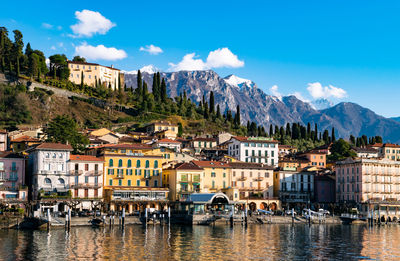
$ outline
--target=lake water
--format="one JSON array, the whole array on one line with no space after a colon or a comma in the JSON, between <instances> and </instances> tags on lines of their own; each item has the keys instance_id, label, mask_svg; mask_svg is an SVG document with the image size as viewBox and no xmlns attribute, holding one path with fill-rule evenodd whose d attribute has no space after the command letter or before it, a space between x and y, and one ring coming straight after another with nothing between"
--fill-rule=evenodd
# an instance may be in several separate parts
<instances>
[{"instance_id":1,"label":"lake water","mask_svg":"<svg viewBox=\"0 0 400 261\"><path fill-rule=\"evenodd\" d=\"M49 232L45 231L32 231L0 230L0 260L150 260L358 260L400 260L400 226L396 225L370 228L364 225L355 225L351 226L337 225L286 225L249 225L246 230L242 225L235 225L233 229L226 225L182 227L176 226L148 226L147 229L141 226L127 226L123 231L117 227L112 229L108 228L94 229L90 227L71 228L69 233L61 229L53 229Z\"/></svg>"}]
</instances>

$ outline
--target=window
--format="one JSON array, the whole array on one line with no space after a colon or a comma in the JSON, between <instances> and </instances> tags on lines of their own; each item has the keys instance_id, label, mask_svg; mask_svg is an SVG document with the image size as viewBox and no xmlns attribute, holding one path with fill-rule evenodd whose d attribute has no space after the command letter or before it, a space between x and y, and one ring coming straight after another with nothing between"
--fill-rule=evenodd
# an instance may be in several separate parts
<instances>
[{"instance_id":1,"label":"window","mask_svg":"<svg viewBox=\"0 0 400 261\"><path fill-rule=\"evenodd\" d=\"M227 187L226 186L226 182L224 180L223 182L223 188Z\"/></svg>"},{"instance_id":2,"label":"window","mask_svg":"<svg viewBox=\"0 0 400 261\"><path fill-rule=\"evenodd\" d=\"M140 186L140 180L137 180L136 183L137 186Z\"/></svg>"},{"instance_id":3,"label":"window","mask_svg":"<svg viewBox=\"0 0 400 261\"><path fill-rule=\"evenodd\" d=\"M77 185L79 181L79 177L77 176L75 176L75 185Z\"/></svg>"},{"instance_id":4,"label":"window","mask_svg":"<svg viewBox=\"0 0 400 261\"><path fill-rule=\"evenodd\" d=\"M131 186L131 180L128 180L128 186Z\"/></svg>"},{"instance_id":5,"label":"window","mask_svg":"<svg viewBox=\"0 0 400 261\"><path fill-rule=\"evenodd\" d=\"M265 174L265 178L269 178L269 173L267 171Z\"/></svg>"},{"instance_id":6,"label":"window","mask_svg":"<svg viewBox=\"0 0 400 261\"><path fill-rule=\"evenodd\" d=\"M139 168L140 168L140 164L141 166L140 161L141 160L137 160L136 167Z\"/></svg>"},{"instance_id":7,"label":"window","mask_svg":"<svg viewBox=\"0 0 400 261\"><path fill-rule=\"evenodd\" d=\"M223 178L225 178L226 177L226 173L224 172L223 174Z\"/></svg>"},{"instance_id":8,"label":"window","mask_svg":"<svg viewBox=\"0 0 400 261\"><path fill-rule=\"evenodd\" d=\"M45 184L47 185L51 185L51 180L49 178L45 178L44 181Z\"/></svg>"},{"instance_id":9,"label":"window","mask_svg":"<svg viewBox=\"0 0 400 261\"><path fill-rule=\"evenodd\" d=\"M109 162L109 166L112 167L113 167L113 159L110 159Z\"/></svg>"},{"instance_id":10,"label":"window","mask_svg":"<svg viewBox=\"0 0 400 261\"><path fill-rule=\"evenodd\" d=\"M158 187L158 181L156 179L154 182L154 187Z\"/></svg>"},{"instance_id":11,"label":"window","mask_svg":"<svg viewBox=\"0 0 400 261\"><path fill-rule=\"evenodd\" d=\"M119 159L118 163L118 167L122 167L123 164L122 159Z\"/></svg>"},{"instance_id":12,"label":"window","mask_svg":"<svg viewBox=\"0 0 400 261\"><path fill-rule=\"evenodd\" d=\"M53 153L53 158L56 158L57 157L56 153Z\"/></svg>"},{"instance_id":13,"label":"window","mask_svg":"<svg viewBox=\"0 0 400 261\"><path fill-rule=\"evenodd\" d=\"M127 162L127 167L130 168L132 164L130 158Z\"/></svg>"},{"instance_id":14,"label":"window","mask_svg":"<svg viewBox=\"0 0 400 261\"><path fill-rule=\"evenodd\" d=\"M89 183L89 177L87 176L85 176L85 183Z\"/></svg>"},{"instance_id":15,"label":"window","mask_svg":"<svg viewBox=\"0 0 400 261\"><path fill-rule=\"evenodd\" d=\"M149 180L146 180L145 182L145 186L148 187L149 185Z\"/></svg>"},{"instance_id":16,"label":"window","mask_svg":"<svg viewBox=\"0 0 400 261\"><path fill-rule=\"evenodd\" d=\"M150 160L146 160L145 167L145 168L149 168L149 164L150 166L149 161Z\"/></svg>"},{"instance_id":17,"label":"window","mask_svg":"<svg viewBox=\"0 0 400 261\"><path fill-rule=\"evenodd\" d=\"M215 172L211 172L211 177L216 177L216 173Z\"/></svg>"},{"instance_id":18,"label":"window","mask_svg":"<svg viewBox=\"0 0 400 261\"><path fill-rule=\"evenodd\" d=\"M109 185L112 186L113 184L113 182L111 178L109 181Z\"/></svg>"},{"instance_id":19,"label":"window","mask_svg":"<svg viewBox=\"0 0 400 261\"><path fill-rule=\"evenodd\" d=\"M85 171L88 171L89 169L89 164L85 164Z\"/></svg>"},{"instance_id":20,"label":"window","mask_svg":"<svg viewBox=\"0 0 400 261\"><path fill-rule=\"evenodd\" d=\"M98 185L98 177L96 176L95 175L94 180L95 185Z\"/></svg>"},{"instance_id":21,"label":"window","mask_svg":"<svg viewBox=\"0 0 400 261\"><path fill-rule=\"evenodd\" d=\"M108 175L114 175L114 169L108 169Z\"/></svg>"},{"instance_id":22,"label":"window","mask_svg":"<svg viewBox=\"0 0 400 261\"><path fill-rule=\"evenodd\" d=\"M212 188L215 188L215 181L213 179L212 184Z\"/></svg>"},{"instance_id":23,"label":"window","mask_svg":"<svg viewBox=\"0 0 400 261\"><path fill-rule=\"evenodd\" d=\"M158 168L158 161L156 159L154 162L154 168Z\"/></svg>"},{"instance_id":24,"label":"window","mask_svg":"<svg viewBox=\"0 0 400 261\"><path fill-rule=\"evenodd\" d=\"M122 186L122 180L120 180L122 179L118 180L118 185L121 186Z\"/></svg>"}]
</instances>

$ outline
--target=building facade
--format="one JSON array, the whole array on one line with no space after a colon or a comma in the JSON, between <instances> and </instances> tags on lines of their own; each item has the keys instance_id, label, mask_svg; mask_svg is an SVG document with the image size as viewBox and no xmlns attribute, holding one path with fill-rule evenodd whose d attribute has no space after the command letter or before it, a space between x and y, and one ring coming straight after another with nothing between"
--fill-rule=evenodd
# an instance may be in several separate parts
<instances>
[{"instance_id":1,"label":"building facade","mask_svg":"<svg viewBox=\"0 0 400 261\"><path fill-rule=\"evenodd\" d=\"M232 183L231 176L231 168L228 163L215 161L191 161L196 165L204 170L202 179L202 183L204 190L203 192L219 192L226 189L230 188Z\"/></svg>"},{"instance_id":2,"label":"building facade","mask_svg":"<svg viewBox=\"0 0 400 261\"><path fill-rule=\"evenodd\" d=\"M103 159L92 156L86 155L70 155L69 166L69 182L71 191L72 199L81 202L80 207L83 209L92 209L94 202L102 201L103 197Z\"/></svg>"},{"instance_id":3,"label":"building facade","mask_svg":"<svg viewBox=\"0 0 400 261\"><path fill-rule=\"evenodd\" d=\"M228 163L232 169L232 187L239 189L240 200L243 200L256 197L261 198L273 198L274 195L273 190L273 167L264 164L256 163L234 162Z\"/></svg>"},{"instance_id":4,"label":"building facade","mask_svg":"<svg viewBox=\"0 0 400 261\"><path fill-rule=\"evenodd\" d=\"M292 207L298 204L302 204L304 205L312 202L314 197L314 179L315 173L311 171L300 171L280 170L274 172L274 181L275 193L279 195L280 200L288 207Z\"/></svg>"},{"instance_id":5,"label":"building facade","mask_svg":"<svg viewBox=\"0 0 400 261\"><path fill-rule=\"evenodd\" d=\"M212 148L216 147L217 145L217 139L211 138L204 138L198 137L200 138L195 138L190 141L190 147L193 148L195 156L196 155L200 155L200 154L203 149Z\"/></svg>"},{"instance_id":6,"label":"building facade","mask_svg":"<svg viewBox=\"0 0 400 261\"><path fill-rule=\"evenodd\" d=\"M273 140L269 138L259 137L240 137L236 136L231 138L230 143L228 147L228 155L237 159L244 162L261 163L268 165L274 166L278 166L278 141Z\"/></svg>"},{"instance_id":7,"label":"building facade","mask_svg":"<svg viewBox=\"0 0 400 261\"><path fill-rule=\"evenodd\" d=\"M192 162L182 162L184 163L179 163L164 170L163 175L167 185L170 191L169 198L172 201L184 201L188 199L192 193L198 193L204 191L203 179L204 173L204 169L200 167Z\"/></svg>"},{"instance_id":8,"label":"building facade","mask_svg":"<svg viewBox=\"0 0 400 261\"><path fill-rule=\"evenodd\" d=\"M25 179L26 163L26 159L20 155L14 154L10 152L0 152L0 201L10 202L25 201L28 199L27 189Z\"/></svg>"},{"instance_id":9,"label":"building facade","mask_svg":"<svg viewBox=\"0 0 400 261\"><path fill-rule=\"evenodd\" d=\"M118 144L103 147L101 155L104 159L104 188L105 200L108 205L110 210L119 210L123 207L130 212L139 209L145 205L155 205L156 208L161 208L163 203L167 199L168 193L168 189L163 188L162 177L162 169L163 157L160 155L152 155L152 147L144 144Z\"/></svg>"},{"instance_id":10,"label":"building facade","mask_svg":"<svg viewBox=\"0 0 400 261\"><path fill-rule=\"evenodd\" d=\"M110 87L114 90L118 88L119 86L123 87L123 78L120 73L120 70L112 67L104 66L94 63L89 63L68 61L68 67L70 71L69 80L70 81L76 84L81 84L82 78L83 77L83 83L89 86L95 87L102 84L106 87Z\"/></svg>"},{"instance_id":11,"label":"building facade","mask_svg":"<svg viewBox=\"0 0 400 261\"><path fill-rule=\"evenodd\" d=\"M2 151L6 151L8 146L8 140L7 131L5 130L0 129L0 152Z\"/></svg>"},{"instance_id":12,"label":"building facade","mask_svg":"<svg viewBox=\"0 0 400 261\"><path fill-rule=\"evenodd\" d=\"M48 199L63 199L70 198L69 191L70 189L69 182L68 163L72 149L71 145L67 145L58 143L42 143L36 147L28 150L29 156L28 165L31 173L33 198L35 200L41 200L42 203ZM57 204L52 204L46 207L48 207L55 211L65 211L63 205ZM43 209L45 204L40 204Z\"/></svg>"}]
</instances>

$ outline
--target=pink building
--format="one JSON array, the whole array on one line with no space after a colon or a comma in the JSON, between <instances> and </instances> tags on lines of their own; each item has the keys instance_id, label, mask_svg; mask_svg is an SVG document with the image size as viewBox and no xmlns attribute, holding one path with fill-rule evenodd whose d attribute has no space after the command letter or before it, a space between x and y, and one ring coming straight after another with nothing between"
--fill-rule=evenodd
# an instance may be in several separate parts
<instances>
[{"instance_id":1,"label":"pink building","mask_svg":"<svg viewBox=\"0 0 400 261\"><path fill-rule=\"evenodd\" d=\"M23 201L27 200L27 190L25 180L26 161L24 157L18 155L8 151L6 152L0 152L0 201Z\"/></svg>"},{"instance_id":2,"label":"pink building","mask_svg":"<svg viewBox=\"0 0 400 261\"><path fill-rule=\"evenodd\" d=\"M386 159L370 159L360 158L358 159L348 159L336 163L336 198L337 202L355 203L358 206L363 206L359 209L364 212L373 207L379 206L387 208L389 216L396 212L400 214L399 208L400 198L400 162ZM391 210L393 213L389 213Z\"/></svg>"}]
</instances>

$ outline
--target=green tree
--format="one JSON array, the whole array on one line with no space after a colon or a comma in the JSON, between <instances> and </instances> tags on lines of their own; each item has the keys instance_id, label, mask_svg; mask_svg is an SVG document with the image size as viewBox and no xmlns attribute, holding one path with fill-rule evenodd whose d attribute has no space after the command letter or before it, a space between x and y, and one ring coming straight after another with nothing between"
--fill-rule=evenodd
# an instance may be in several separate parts
<instances>
[{"instance_id":1,"label":"green tree","mask_svg":"<svg viewBox=\"0 0 400 261\"><path fill-rule=\"evenodd\" d=\"M210 114L214 113L215 108L214 93L212 90L210 93L209 106L210 106L209 110Z\"/></svg>"},{"instance_id":2,"label":"green tree","mask_svg":"<svg viewBox=\"0 0 400 261\"><path fill-rule=\"evenodd\" d=\"M241 120L240 117L240 107L238 103L236 110L235 118L234 120L235 128L239 128Z\"/></svg>"},{"instance_id":3,"label":"green tree","mask_svg":"<svg viewBox=\"0 0 400 261\"><path fill-rule=\"evenodd\" d=\"M326 129L323 133L323 139L325 144L328 144L330 142L329 131L327 130Z\"/></svg>"},{"instance_id":4,"label":"green tree","mask_svg":"<svg viewBox=\"0 0 400 261\"><path fill-rule=\"evenodd\" d=\"M25 54L28 58L33 52L33 51L29 42L28 42L26 46L25 53Z\"/></svg>"},{"instance_id":5,"label":"green tree","mask_svg":"<svg viewBox=\"0 0 400 261\"><path fill-rule=\"evenodd\" d=\"M65 54L56 54L49 57L50 63L50 72L51 74L54 78L59 77L60 80L64 80L68 79L69 75L69 70L67 60L67 56L66 58Z\"/></svg>"},{"instance_id":6,"label":"green tree","mask_svg":"<svg viewBox=\"0 0 400 261\"><path fill-rule=\"evenodd\" d=\"M44 132L47 136L48 141L54 142L65 143L63 144L69 143L73 147L75 152L79 152L83 151L85 147L89 144L89 140L78 131L78 126L75 120L70 117L66 115L59 115L53 119L48 123L48 127L44 128Z\"/></svg>"},{"instance_id":7,"label":"green tree","mask_svg":"<svg viewBox=\"0 0 400 261\"><path fill-rule=\"evenodd\" d=\"M179 122L178 125L178 137L182 137L183 133L183 127L181 122Z\"/></svg>"},{"instance_id":8,"label":"green tree","mask_svg":"<svg viewBox=\"0 0 400 261\"><path fill-rule=\"evenodd\" d=\"M159 102L160 98L160 89L158 85L157 74L155 73L154 72L153 76L152 91L154 98L156 102Z\"/></svg>"},{"instance_id":9,"label":"green tree","mask_svg":"<svg viewBox=\"0 0 400 261\"><path fill-rule=\"evenodd\" d=\"M216 118L218 119L222 118L221 117L220 107L218 103L217 107Z\"/></svg>"},{"instance_id":10,"label":"green tree","mask_svg":"<svg viewBox=\"0 0 400 261\"><path fill-rule=\"evenodd\" d=\"M40 71L39 68L38 63L39 65L39 59L38 55L32 52L29 56L28 65L28 75L33 78L33 77L37 76Z\"/></svg>"},{"instance_id":11,"label":"green tree","mask_svg":"<svg viewBox=\"0 0 400 261\"><path fill-rule=\"evenodd\" d=\"M142 78L140 70L138 70L137 77L137 88L135 89L135 93L139 102L142 102L143 100L143 92L142 94L143 89L142 82Z\"/></svg>"},{"instance_id":12,"label":"green tree","mask_svg":"<svg viewBox=\"0 0 400 261\"><path fill-rule=\"evenodd\" d=\"M336 140L335 132L335 128L333 127L332 126L331 140L333 142L337 141Z\"/></svg>"},{"instance_id":13,"label":"green tree","mask_svg":"<svg viewBox=\"0 0 400 261\"><path fill-rule=\"evenodd\" d=\"M73 60L71 61L75 62L79 62L86 63L86 59L84 57L78 56L74 56Z\"/></svg>"},{"instance_id":14,"label":"green tree","mask_svg":"<svg viewBox=\"0 0 400 261\"><path fill-rule=\"evenodd\" d=\"M15 72L17 77L19 77L20 73L20 59L22 55L22 50L24 45L23 41L23 37L22 33L18 30L15 30L13 31L14 35L13 54L14 54Z\"/></svg>"},{"instance_id":15,"label":"green tree","mask_svg":"<svg viewBox=\"0 0 400 261\"><path fill-rule=\"evenodd\" d=\"M160 88L161 87L160 91L161 101L165 103L167 100L167 89L165 79L163 77L161 84Z\"/></svg>"},{"instance_id":16,"label":"green tree","mask_svg":"<svg viewBox=\"0 0 400 261\"><path fill-rule=\"evenodd\" d=\"M351 134L349 139L351 144L356 145L356 141L354 136L352 135Z\"/></svg>"},{"instance_id":17,"label":"green tree","mask_svg":"<svg viewBox=\"0 0 400 261\"><path fill-rule=\"evenodd\" d=\"M351 145L343 139L340 139L332 143L330 153L331 151L331 155L328 156L328 159L332 161L338 161L343 160L349 157L356 157L356 153L351 149Z\"/></svg>"}]
</instances>

